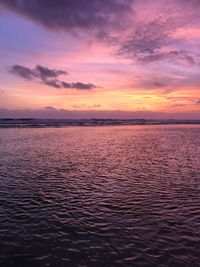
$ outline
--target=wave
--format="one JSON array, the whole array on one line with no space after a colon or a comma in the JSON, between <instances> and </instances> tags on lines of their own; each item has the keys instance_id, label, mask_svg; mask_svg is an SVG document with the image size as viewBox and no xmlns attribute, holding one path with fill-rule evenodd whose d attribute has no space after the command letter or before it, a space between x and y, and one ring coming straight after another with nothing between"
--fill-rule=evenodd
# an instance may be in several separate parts
<instances>
[{"instance_id":1,"label":"wave","mask_svg":"<svg viewBox=\"0 0 200 267\"><path fill-rule=\"evenodd\" d=\"M122 119L124 120L116 119L62 119L45 119L23 118L17 119L13 118L2 118L4 119L0 119L0 128L31 127L55 127L76 126L104 126L109 125L107 126L118 125L151 125L172 124L200 124L200 120L175 120L171 119L167 120L142 119Z\"/></svg>"}]
</instances>

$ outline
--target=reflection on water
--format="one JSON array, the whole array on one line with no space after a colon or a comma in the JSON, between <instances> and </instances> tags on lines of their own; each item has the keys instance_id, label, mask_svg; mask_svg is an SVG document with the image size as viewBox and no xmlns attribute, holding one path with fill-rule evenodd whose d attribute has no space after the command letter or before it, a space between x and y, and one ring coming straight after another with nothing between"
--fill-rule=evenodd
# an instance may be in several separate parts
<instances>
[{"instance_id":1,"label":"reflection on water","mask_svg":"<svg viewBox=\"0 0 200 267\"><path fill-rule=\"evenodd\" d=\"M82 127L26 129L0 129L0 136L0 266L134 266L199 266L200 236L200 126L174 125L170 126L133 126L99 127Z\"/></svg>"}]
</instances>

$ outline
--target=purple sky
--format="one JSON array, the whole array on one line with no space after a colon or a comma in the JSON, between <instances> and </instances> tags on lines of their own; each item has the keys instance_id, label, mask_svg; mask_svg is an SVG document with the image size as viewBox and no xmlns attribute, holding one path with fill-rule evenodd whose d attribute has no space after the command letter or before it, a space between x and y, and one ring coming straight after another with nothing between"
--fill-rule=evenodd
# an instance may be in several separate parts
<instances>
[{"instance_id":1,"label":"purple sky","mask_svg":"<svg viewBox=\"0 0 200 267\"><path fill-rule=\"evenodd\" d=\"M171 118L200 119L200 50L200 0L178 0L172 1L154 0L30 0L0 0L0 54L1 58L0 71L0 117L16 117L97 118Z\"/></svg>"}]
</instances>

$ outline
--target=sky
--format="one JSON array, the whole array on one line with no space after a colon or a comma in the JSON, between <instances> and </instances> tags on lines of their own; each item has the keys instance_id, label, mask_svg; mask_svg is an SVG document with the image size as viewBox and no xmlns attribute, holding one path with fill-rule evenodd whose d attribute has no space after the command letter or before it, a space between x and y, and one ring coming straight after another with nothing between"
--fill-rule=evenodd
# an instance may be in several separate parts
<instances>
[{"instance_id":1,"label":"sky","mask_svg":"<svg viewBox=\"0 0 200 267\"><path fill-rule=\"evenodd\" d=\"M200 119L200 0L192 0L81 0L0 0L0 117L74 118L151 118Z\"/></svg>"}]
</instances>

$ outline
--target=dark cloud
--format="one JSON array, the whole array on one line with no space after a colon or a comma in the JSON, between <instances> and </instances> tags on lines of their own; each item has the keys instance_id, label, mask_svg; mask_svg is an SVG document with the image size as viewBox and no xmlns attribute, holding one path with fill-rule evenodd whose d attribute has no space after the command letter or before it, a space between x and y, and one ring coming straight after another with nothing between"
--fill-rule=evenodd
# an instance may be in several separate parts
<instances>
[{"instance_id":1,"label":"dark cloud","mask_svg":"<svg viewBox=\"0 0 200 267\"><path fill-rule=\"evenodd\" d=\"M68 83L62 82L63 88L73 88L77 89L82 90L92 89L96 87L96 86L90 83L87 84L79 82L72 83Z\"/></svg>"},{"instance_id":2,"label":"dark cloud","mask_svg":"<svg viewBox=\"0 0 200 267\"><path fill-rule=\"evenodd\" d=\"M28 68L20 65L15 65L10 68L10 72L13 74L21 77L28 80L33 80L31 79L35 78L35 72Z\"/></svg>"},{"instance_id":3,"label":"dark cloud","mask_svg":"<svg viewBox=\"0 0 200 267\"><path fill-rule=\"evenodd\" d=\"M38 78L42 80L46 80L49 78L56 78L61 75L65 75L68 73L65 71L61 70L49 69L49 68L38 65L33 69L28 68L21 65L15 65L10 68L10 72L16 75L20 76L25 79L30 80L34 80L32 79Z\"/></svg>"},{"instance_id":4,"label":"dark cloud","mask_svg":"<svg viewBox=\"0 0 200 267\"><path fill-rule=\"evenodd\" d=\"M12 0L0 0L0 4L4 7L17 13L27 17L35 21L52 30L64 30L64 31L78 28L87 29L96 29L101 32L105 27L109 28L116 27L120 27L123 21L127 19L129 13L132 13L132 8L131 8L133 0L55 0Z\"/></svg>"},{"instance_id":5,"label":"dark cloud","mask_svg":"<svg viewBox=\"0 0 200 267\"><path fill-rule=\"evenodd\" d=\"M84 90L88 90L96 88L95 84L89 83L83 83L79 82L67 83L63 81L61 81L57 79L60 75L64 75L69 74L65 71L61 70L50 69L46 67L39 65L32 69L19 65L12 65L10 69L10 73L11 73L27 80L32 80L37 82L42 83L48 86L60 89L62 88L65 89L73 89Z\"/></svg>"},{"instance_id":6,"label":"dark cloud","mask_svg":"<svg viewBox=\"0 0 200 267\"><path fill-rule=\"evenodd\" d=\"M55 79L51 80L44 80L41 82L48 86L60 89L61 87L62 89L62 85L60 84L63 83L59 81L59 80Z\"/></svg>"},{"instance_id":7,"label":"dark cloud","mask_svg":"<svg viewBox=\"0 0 200 267\"><path fill-rule=\"evenodd\" d=\"M96 88L96 86L90 83L87 84L79 82L71 83L61 82L61 86L66 89L71 88L82 90L87 90Z\"/></svg>"},{"instance_id":8,"label":"dark cloud","mask_svg":"<svg viewBox=\"0 0 200 267\"><path fill-rule=\"evenodd\" d=\"M78 82L74 83L72 83L72 87L78 89L82 90L83 88L83 90L86 89L93 89L95 86L92 84L91 83L87 84L82 83Z\"/></svg>"},{"instance_id":9,"label":"dark cloud","mask_svg":"<svg viewBox=\"0 0 200 267\"><path fill-rule=\"evenodd\" d=\"M56 78L61 75L64 75L69 74L65 71L61 70L50 69L46 67L40 66L42 65L37 65L35 69L35 71L36 75L37 75L43 79L52 78Z\"/></svg>"},{"instance_id":10,"label":"dark cloud","mask_svg":"<svg viewBox=\"0 0 200 267\"><path fill-rule=\"evenodd\" d=\"M195 103L200 105L200 99L196 100L196 102Z\"/></svg>"}]
</instances>

